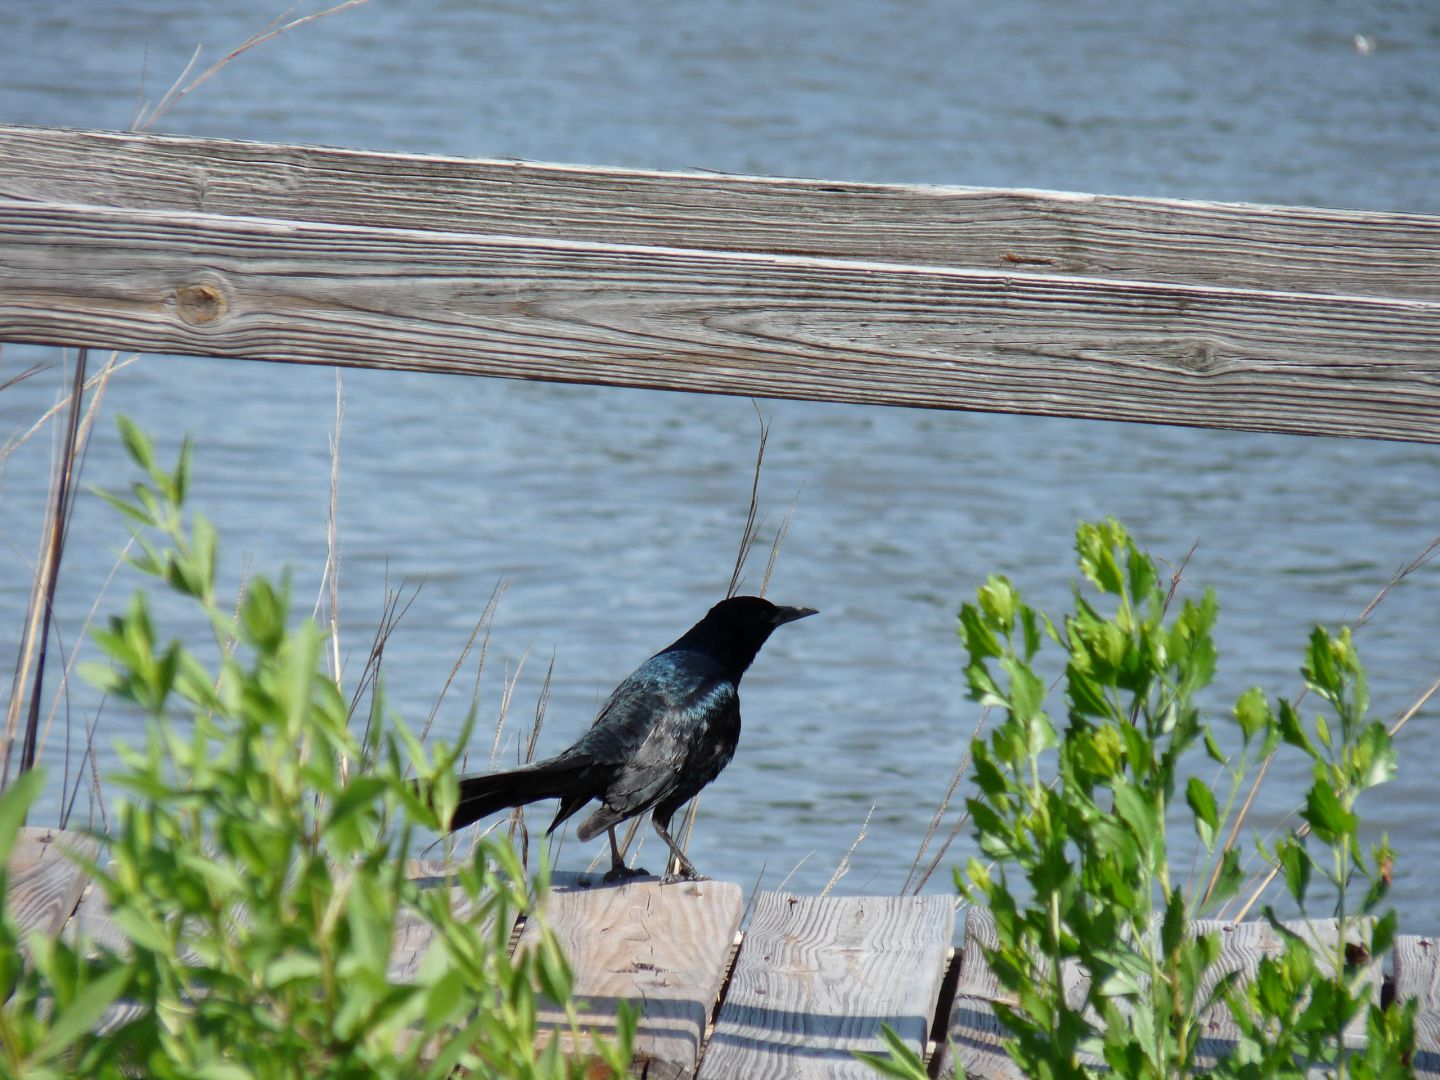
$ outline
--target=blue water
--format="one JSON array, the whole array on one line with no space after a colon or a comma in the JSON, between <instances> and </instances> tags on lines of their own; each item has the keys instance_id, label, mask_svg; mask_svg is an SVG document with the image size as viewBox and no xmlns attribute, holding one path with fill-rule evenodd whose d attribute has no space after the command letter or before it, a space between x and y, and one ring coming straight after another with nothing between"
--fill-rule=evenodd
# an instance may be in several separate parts
<instances>
[{"instance_id":1,"label":"blue water","mask_svg":"<svg viewBox=\"0 0 1440 1080\"><path fill-rule=\"evenodd\" d=\"M1429 4L1145 3L777 2L682 0L666 5L376 2L302 28L245 54L161 118L156 130L224 137L612 165L1222 199L1440 213L1440 10ZM954 612L990 572L1004 572L1055 613L1068 601L1075 520L1109 514L1123 518L1157 556L1176 561L1198 540L1187 580L1220 591L1222 664L1215 709L1251 683L1292 694L1308 627L1354 618L1397 569L1438 535L1436 447L958 413L762 401L772 427L761 490L769 535L796 502L769 595L823 611L773 638L744 684L745 731L735 763L705 795L691 853L703 872L749 884L759 876L808 892L823 887L875 807L840 892L897 891L977 720L964 691ZM532 716L545 667L555 665L541 752L567 744L619 678L686 628L725 589L743 521L756 443L756 410L744 399L347 370L341 438L342 647L352 681L369 645L386 583L424 582L387 653L387 692L398 713L422 723L497 581L506 581L480 691L482 762L507 676L516 678L503 756ZM321 592L337 375L326 369L148 356L115 376L85 468L86 483L121 487L130 480L110 419L123 411L158 433L169 452L191 432L198 464L193 499L223 530L227 582L288 567L306 608ZM205 43L205 66L280 13L281 6L75 1L53 9L0 0L0 121L123 129ZM1400 778L1360 806L1400 849L1394 896L1407 928L1440 928L1440 839L1426 760L1440 745L1433 704L1404 729ZM1430 563L1392 593L1360 636L1378 718L1393 719L1437 676L1440 572ZM0 465L0 656L15 653L51 459L52 424ZM88 495L76 511L58 605L60 640L72 651L125 537L113 516ZM55 367L0 393L0 440L24 432L53 401L64 379ZM1252 820L1266 830L1298 804L1305 771L1282 758ZM45 750L57 792L67 711L74 740L96 702L75 686ZM472 662L439 715L437 731L455 732L474 676ZM137 733L133 717L108 707L100 722L102 748ZM56 352L4 346L0 382ZM114 610L136 578L121 570L100 607ZM593 852L569 840L560 864L583 866ZM757 551L748 580L758 588L766 552Z\"/></svg>"}]
</instances>

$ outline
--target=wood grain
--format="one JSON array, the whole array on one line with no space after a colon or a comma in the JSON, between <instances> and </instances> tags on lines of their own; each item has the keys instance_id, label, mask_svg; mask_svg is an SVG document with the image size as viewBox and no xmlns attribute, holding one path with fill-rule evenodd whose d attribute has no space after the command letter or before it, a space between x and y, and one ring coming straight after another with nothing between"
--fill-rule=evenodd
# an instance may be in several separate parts
<instances>
[{"instance_id":1,"label":"wood grain","mask_svg":"<svg viewBox=\"0 0 1440 1080\"><path fill-rule=\"evenodd\" d=\"M1418 215L1116 197L1037 191L866 184L821 180L690 174L409 155L141 134L0 126L0 198L230 214L323 222L667 247L699 248L1279 290L1440 299L1440 219Z\"/></svg>"},{"instance_id":2,"label":"wood grain","mask_svg":"<svg viewBox=\"0 0 1440 1080\"><path fill-rule=\"evenodd\" d=\"M957 1074L957 1059L969 1080L1024 1080L1023 1075L1003 1048L1008 1034L994 1013L994 1002L1011 1000L986 962L983 950L997 948L999 941L993 917L987 908L970 907L966 911L965 934L961 951L959 977L947 1027L947 1044L938 1049L939 1063L937 1075L950 1078ZM1066 999L1072 1008L1081 1005L1088 991L1089 978L1074 964L1062 968ZM1088 1064L1097 1064L1099 1059L1085 1058Z\"/></svg>"},{"instance_id":3,"label":"wood grain","mask_svg":"<svg viewBox=\"0 0 1440 1080\"><path fill-rule=\"evenodd\" d=\"M0 339L280 361L458 373L787 398L1069 416L1284 432L1440 442L1440 303L1202 288L1068 277L356 227L56 205L0 203Z\"/></svg>"},{"instance_id":4,"label":"wood grain","mask_svg":"<svg viewBox=\"0 0 1440 1080\"><path fill-rule=\"evenodd\" d=\"M1394 954L1394 986L1396 1003L1416 999L1419 1003L1416 1020L1417 1052L1413 1064L1418 1078L1440 1078L1440 941L1432 936L1401 935L1397 938Z\"/></svg>"},{"instance_id":5,"label":"wood grain","mask_svg":"<svg viewBox=\"0 0 1440 1080\"><path fill-rule=\"evenodd\" d=\"M761 1080L766 1077L819 1078L873 1077L874 1073L851 1056L852 1049L884 1053L880 1024L887 1023L919 1053L925 1050L953 931L955 902L949 897L816 898L770 892L759 898L700 1070L701 1080Z\"/></svg>"},{"instance_id":6,"label":"wood grain","mask_svg":"<svg viewBox=\"0 0 1440 1080\"><path fill-rule=\"evenodd\" d=\"M623 1000L636 1004L641 1012L635 1043L635 1068L654 1080L693 1075L712 1009L721 989L731 945L739 926L743 900L738 884L711 881L663 886L652 880L613 886L585 887L554 882L542 915L572 965L575 1001L581 1008L581 1026L608 1034L613 1032L617 1005ZM541 1025L557 1027L564 1023L564 1013L552 1006L540 1010ZM516 950L533 947L538 937L533 924L527 924Z\"/></svg>"},{"instance_id":7,"label":"wood grain","mask_svg":"<svg viewBox=\"0 0 1440 1080\"><path fill-rule=\"evenodd\" d=\"M8 867L7 905L22 938L34 931L50 937L58 935L77 908L88 880L86 873L67 857L62 846L88 859L94 859L98 851L97 841L81 834L44 828L22 827L10 855Z\"/></svg>"}]
</instances>

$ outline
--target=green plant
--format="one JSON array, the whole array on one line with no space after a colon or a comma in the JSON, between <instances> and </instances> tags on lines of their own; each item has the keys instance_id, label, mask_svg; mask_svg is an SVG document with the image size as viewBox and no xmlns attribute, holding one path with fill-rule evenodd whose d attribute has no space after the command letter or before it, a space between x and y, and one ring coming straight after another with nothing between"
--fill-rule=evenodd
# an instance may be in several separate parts
<instances>
[{"instance_id":1,"label":"green plant","mask_svg":"<svg viewBox=\"0 0 1440 1080\"><path fill-rule=\"evenodd\" d=\"M509 955L509 937L516 915L541 916L545 880L530 888L510 846L482 840L471 857L454 863L448 887L424 888L404 873L418 830L437 831L457 799L454 746L424 747L376 701L363 743L349 730L347 700L321 666L325 635L312 621L292 619L286 586L255 577L234 613L221 606L216 593L217 538L205 518L183 514L190 460L187 445L173 471L160 468L148 438L122 419L121 438L145 475L126 496L105 495L137 530L136 568L192 601L211 628L210 663L186 644L162 641L143 591L95 637L111 661L88 672L107 693L149 714L149 736L144 750L126 750L120 782L133 796L119 808L108 838L109 865L87 865L126 944L120 951L31 937L32 964L20 964L7 911L0 953L11 998L0 1011L0 1068L14 1076L276 1077L449 1076L457 1069L489 1076L581 1076L596 1062L617 1075L627 1066L634 1019L622 1013L614 1042L580 1032L570 1005L571 975L555 940L541 927L538 947ZM398 982L390 973L391 950L402 922L426 922L435 934L413 982ZM536 1003L541 995L567 1006L573 1053L556 1037L537 1049ZM8 792L0 812L0 843L7 836L31 785ZM126 1004L110 1025L95 1026L107 1007Z\"/></svg>"},{"instance_id":2,"label":"green plant","mask_svg":"<svg viewBox=\"0 0 1440 1080\"><path fill-rule=\"evenodd\" d=\"M1227 1074L1251 1080L1301 1073L1294 1064L1305 1061L1333 1066L1340 1077L1375 1078L1413 1075L1407 1066L1414 1049L1415 1000L1384 1010L1370 1002L1364 973L1371 958L1392 948L1398 925L1393 909L1372 919L1387 891L1394 854L1384 839L1365 856L1359 838L1360 822L1354 808L1360 793L1393 777L1397 757L1385 726L1367 719L1368 693L1365 674L1347 628L1336 637L1317 626L1309 640L1302 672L1308 691L1321 699L1339 723L1335 728L1322 712L1307 725L1291 702L1279 701L1276 724L1285 743L1303 752L1311 761L1313 780L1301 811L1305 830L1284 837L1268 855L1283 872L1287 890L1300 911L1308 917L1311 887L1317 875L1333 889L1339 934L1312 943L1280 925L1271 908L1265 914L1286 940L1282 956L1262 959L1254 982L1230 991L1231 1008L1243 1033ZM1366 1034L1364 1051L1348 1055L1343 1046L1344 1031L1363 1014ZM1357 910L1348 907L1356 883L1364 883ZM1317 839L1326 851L1318 859L1307 841Z\"/></svg>"},{"instance_id":3,"label":"green plant","mask_svg":"<svg viewBox=\"0 0 1440 1080\"><path fill-rule=\"evenodd\" d=\"M1243 694L1232 710L1240 749L1227 755L1195 701L1214 675L1216 599L1211 591L1174 607L1157 569L1117 522L1080 525L1076 536L1080 569L1098 600L1075 588L1075 611L1059 626L1025 603L1007 579L992 576L959 615L970 695L1001 713L989 736L971 743L977 795L967 801L981 849L995 869L973 858L956 884L970 900L990 907L1000 942L986 957L1012 1001L996 1005L1012 1057L1029 1077L1066 1078L1092 1075L1101 1064L1128 1078L1167 1078L1195 1073L1202 1013L1224 999L1246 1029L1238 1054L1212 1071L1218 1076L1300 1075L1306 1061L1347 1064L1338 1042L1340 1027L1364 1005L1358 978L1342 956L1347 934L1360 933L1367 953L1389 943L1394 920L1352 925L1342 905L1338 964L1318 964L1301 938L1281 928L1292 948L1242 991L1235 976L1205 979L1221 948L1215 935L1192 933L1193 921L1237 892L1242 876L1236 847L1219 843L1245 773L1283 741L1312 751L1318 764L1305 818L1334 855L1329 874L1343 896L1355 872L1373 871L1389 854L1362 862L1355 842L1354 797L1388 775L1389 738L1379 725L1363 725L1363 676L1348 637L1315 632L1305 677L1341 718L1337 731L1320 719L1315 740L1305 738L1294 709L1282 703L1278 720L1257 688ZM1187 887L1171 870L1165 822L1182 789L1205 864ZM1046 640L1064 650L1065 728L1058 731L1047 710L1048 691L1034 664ZM1312 859L1299 839L1276 846L1293 892L1302 903ZM1227 780L1219 797L1181 764L1201 749ZM1279 1024L1277 980L1285 982L1284 1005L1314 1010L1314 1025L1298 1030ZM1404 1027L1374 1008L1371 1016L1392 1055L1403 1049ZM1383 895L1383 875L1373 875L1361 911L1372 911Z\"/></svg>"}]
</instances>

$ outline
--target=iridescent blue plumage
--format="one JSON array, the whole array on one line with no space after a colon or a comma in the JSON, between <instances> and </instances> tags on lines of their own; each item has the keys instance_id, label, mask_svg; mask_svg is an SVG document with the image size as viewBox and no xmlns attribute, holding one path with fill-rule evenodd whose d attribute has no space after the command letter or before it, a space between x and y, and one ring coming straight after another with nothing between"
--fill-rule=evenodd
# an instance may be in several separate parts
<instances>
[{"instance_id":1,"label":"iridescent blue plumage","mask_svg":"<svg viewBox=\"0 0 1440 1080\"><path fill-rule=\"evenodd\" d=\"M775 627L815 613L813 609L780 607L755 596L723 600L675 643L646 661L614 690L591 726L572 746L550 759L512 771L462 778L460 803L450 825L455 829L501 809L552 797L562 800L550 832L594 799L602 804L581 823L576 834L584 841L608 830L613 866L606 880L642 872L625 869L614 834L615 826L646 811L677 862L679 877L693 879L699 876L668 833L674 813L717 777L733 757L741 730L738 683Z\"/></svg>"}]
</instances>

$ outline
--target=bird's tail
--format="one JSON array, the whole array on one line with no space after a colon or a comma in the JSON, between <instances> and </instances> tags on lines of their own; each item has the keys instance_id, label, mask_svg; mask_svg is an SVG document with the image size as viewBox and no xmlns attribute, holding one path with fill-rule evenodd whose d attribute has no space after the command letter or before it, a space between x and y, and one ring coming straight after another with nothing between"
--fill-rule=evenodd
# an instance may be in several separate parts
<instances>
[{"instance_id":1,"label":"bird's tail","mask_svg":"<svg viewBox=\"0 0 1440 1080\"><path fill-rule=\"evenodd\" d=\"M459 782L459 801L450 822L452 832L496 812L549 798L566 798L575 795L589 762L561 756L508 771L462 777Z\"/></svg>"}]
</instances>

